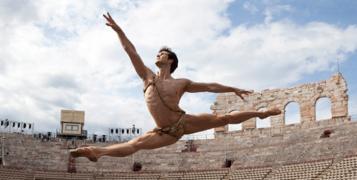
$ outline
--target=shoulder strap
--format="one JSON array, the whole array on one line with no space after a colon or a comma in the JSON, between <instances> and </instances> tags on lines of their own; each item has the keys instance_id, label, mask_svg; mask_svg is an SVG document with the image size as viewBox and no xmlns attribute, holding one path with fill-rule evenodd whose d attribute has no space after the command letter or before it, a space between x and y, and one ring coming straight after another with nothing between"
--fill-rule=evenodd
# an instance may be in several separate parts
<instances>
[{"instance_id":1,"label":"shoulder strap","mask_svg":"<svg viewBox=\"0 0 357 180\"><path fill-rule=\"evenodd\" d=\"M150 85L154 85L155 87L155 77L157 76L153 76L153 80L148 83L147 86L143 89L144 95L147 89Z\"/></svg>"}]
</instances>

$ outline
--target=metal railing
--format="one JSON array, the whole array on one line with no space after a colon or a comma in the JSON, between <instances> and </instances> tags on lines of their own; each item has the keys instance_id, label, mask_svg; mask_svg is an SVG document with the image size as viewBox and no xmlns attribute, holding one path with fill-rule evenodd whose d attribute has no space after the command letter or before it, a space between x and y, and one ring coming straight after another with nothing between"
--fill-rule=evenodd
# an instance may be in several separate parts
<instances>
[{"instance_id":1,"label":"metal railing","mask_svg":"<svg viewBox=\"0 0 357 180\"><path fill-rule=\"evenodd\" d=\"M21 121L18 121L6 119L0 119L0 132L17 133L28 134L32 134L34 130L34 123L25 122Z\"/></svg>"}]
</instances>

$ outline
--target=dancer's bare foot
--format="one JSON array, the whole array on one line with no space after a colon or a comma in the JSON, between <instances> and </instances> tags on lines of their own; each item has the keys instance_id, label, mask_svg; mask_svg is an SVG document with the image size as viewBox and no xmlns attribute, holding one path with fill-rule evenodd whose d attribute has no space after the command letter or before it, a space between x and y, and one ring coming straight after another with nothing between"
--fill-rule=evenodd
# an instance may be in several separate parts
<instances>
[{"instance_id":1,"label":"dancer's bare foot","mask_svg":"<svg viewBox=\"0 0 357 180\"><path fill-rule=\"evenodd\" d=\"M274 108L269 110L268 110L261 113L261 115L257 116L261 119L264 119L270 116L278 115L281 114L281 110L277 109L279 108Z\"/></svg>"},{"instance_id":2,"label":"dancer's bare foot","mask_svg":"<svg viewBox=\"0 0 357 180\"><path fill-rule=\"evenodd\" d=\"M82 157L87 157L90 161L97 162L98 158L94 150L94 147L81 147L79 148L70 150L70 154L73 158Z\"/></svg>"}]
</instances>

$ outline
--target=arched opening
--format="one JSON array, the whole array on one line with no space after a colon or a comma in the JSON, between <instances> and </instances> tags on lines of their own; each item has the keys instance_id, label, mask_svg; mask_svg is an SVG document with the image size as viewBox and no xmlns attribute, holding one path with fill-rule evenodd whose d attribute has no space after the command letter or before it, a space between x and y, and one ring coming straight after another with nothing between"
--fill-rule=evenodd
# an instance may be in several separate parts
<instances>
[{"instance_id":1,"label":"arched opening","mask_svg":"<svg viewBox=\"0 0 357 180\"><path fill-rule=\"evenodd\" d=\"M233 131L237 131L242 130L242 123L238 123L240 124L228 124L228 132ZM229 111L232 112L237 111L239 110L231 110L233 111Z\"/></svg>"},{"instance_id":2,"label":"arched opening","mask_svg":"<svg viewBox=\"0 0 357 180\"><path fill-rule=\"evenodd\" d=\"M285 107L285 118L284 116L285 121L285 125L293 124L297 124L301 122L300 108L298 103L296 102L289 102Z\"/></svg>"},{"instance_id":3,"label":"arched opening","mask_svg":"<svg viewBox=\"0 0 357 180\"><path fill-rule=\"evenodd\" d=\"M267 128L271 127L271 119L272 118L268 117L263 119L257 118L256 119L256 128ZM267 108L261 108L257 111L262 112L267 110Z\"/></svg>"},{"instance_id":4,"label":"arched opening","mask_svg":"<svg viewBox=\"0 0 357 180\"><path fill-rule=\"evenodd\" d=\"M317 100L315 104L315 116L316 121L328 120L331 119L332 115L331 114L331 102L329 98L327 97L322 97L318 99Z\"/></svg>"},{"instance_id":5,"label":"arched opening","mask_svg":"<svg viewBox=\"0 0 357 180\"><path fill-rule=\"evenodd\" d=\"M240 123L238 124L228 124L228 131L237 131L242 130L242 124Z\"/></svg>"}]
</instances>

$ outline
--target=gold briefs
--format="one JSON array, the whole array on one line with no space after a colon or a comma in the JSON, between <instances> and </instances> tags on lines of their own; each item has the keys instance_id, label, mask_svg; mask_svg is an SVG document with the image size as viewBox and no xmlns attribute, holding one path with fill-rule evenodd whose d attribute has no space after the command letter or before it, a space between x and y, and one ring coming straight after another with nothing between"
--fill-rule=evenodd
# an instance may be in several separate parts
<instances>
[{"instance_id":1,"label":"gold briefs","mask_svg":"<svg viewBox=\"0 0 357 180\"><path fill-rule=\"evenodd\" d=\"M177 122L170 126L162 128L159 128L157 127L152 130L152 132L155 132L159 134L159 135L166 134L176 138L176 139L180 139L184 134L184 122L185 124L184 118L183 118L185 114L182 114Z\"/></svg>"}]
</instances>

